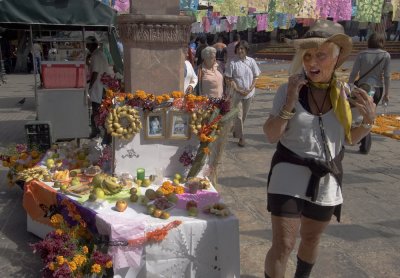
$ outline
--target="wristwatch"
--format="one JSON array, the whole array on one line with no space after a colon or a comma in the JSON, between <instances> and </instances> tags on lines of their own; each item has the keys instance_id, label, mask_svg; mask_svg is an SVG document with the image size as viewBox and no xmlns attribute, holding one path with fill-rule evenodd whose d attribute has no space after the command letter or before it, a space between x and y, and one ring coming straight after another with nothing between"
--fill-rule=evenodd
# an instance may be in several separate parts
<instances>
[{"instance_id":1,"label":"wristwatch","mask_svg":"<svg viewBox=\"0 0 400 278\"><path fill-rule=\"evenodd\" d=\"M362 123L361 126L365 129L371 129L373 127L373 123Z\"/></svg>"}]
</instances>

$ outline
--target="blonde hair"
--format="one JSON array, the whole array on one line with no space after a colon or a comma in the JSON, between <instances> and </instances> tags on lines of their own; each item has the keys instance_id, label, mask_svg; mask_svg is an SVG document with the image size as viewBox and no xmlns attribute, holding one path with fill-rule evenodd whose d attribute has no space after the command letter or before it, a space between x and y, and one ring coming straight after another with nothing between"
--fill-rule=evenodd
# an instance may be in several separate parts
<instances>
[{"instance_id":1,"label":"blonde hair","mask_svg":"<svg viewBox=\"0 0 400 278\"><path fill-rule=\"evenodd\" d=\"M298 49L297 50L292 60L292 62L289 68L289 75L298 74L304 73L303 72L303 58L305 54L308 49L300 49L302 48ZM334 43L332 42L327 42L330 43L332 46L333 44L332 55L336 58L339 56L340 52L340 47Z\"/></svg>"}]
</instances>

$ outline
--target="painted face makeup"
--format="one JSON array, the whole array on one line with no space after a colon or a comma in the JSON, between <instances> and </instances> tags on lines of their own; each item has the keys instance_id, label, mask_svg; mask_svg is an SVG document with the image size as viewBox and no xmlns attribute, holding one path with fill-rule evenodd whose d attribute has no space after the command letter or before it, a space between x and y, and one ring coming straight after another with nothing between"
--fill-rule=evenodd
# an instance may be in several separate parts
<instances>
[{"instance_id":1,"label":"painted face makeup","mask_svg":"<svg viewBox=\"0 0 400 278\"><path fill-rule=\"evenodd\" d=\"M319 48L315 48L307 49L303 57L303 66L307 76L311 81L324 83L329 82L334 71L335 66L338 58L335 54L335 45L332 43L323 43Z\"/></svg>"}]
</instances>

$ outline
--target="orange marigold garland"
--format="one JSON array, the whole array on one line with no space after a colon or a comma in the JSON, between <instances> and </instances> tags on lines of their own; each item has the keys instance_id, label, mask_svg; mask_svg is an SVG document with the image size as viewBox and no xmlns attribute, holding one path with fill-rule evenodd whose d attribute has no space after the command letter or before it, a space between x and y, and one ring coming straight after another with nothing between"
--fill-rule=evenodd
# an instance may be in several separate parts
<instances>
[{"instance_id":1,"label":"orange marigold garland","mask_svg":"<svg viewBox=\"0 0 400 278\"><path fill-rule=\"evenodd\" d=\"M393 114L391 115L379 115L376 119L373 127L371 131L371 132L389 137L399 140L400 140L400 115L397 115Z\"/></svg>"},{"instance_id":2,"label":"orange marigold garland","mask_svg":"<svg viewBox=\"0 0 400 278\"><path fill-rule=\"evenodd\" d=\"M146 233L144 237L140 237L132 240L128 240L128 244L131 246L144 245L142 244L156 242L160 242L165 239L171 229L178 227L178 226L183 222L179 220L175 220L162 227Z\"/></svg>"}]
</instances>

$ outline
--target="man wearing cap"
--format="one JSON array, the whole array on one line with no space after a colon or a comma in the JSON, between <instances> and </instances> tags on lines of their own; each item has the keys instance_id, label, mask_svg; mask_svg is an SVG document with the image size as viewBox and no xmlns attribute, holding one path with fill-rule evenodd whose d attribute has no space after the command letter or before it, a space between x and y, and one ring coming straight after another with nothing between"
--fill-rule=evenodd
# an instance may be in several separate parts
<instances>
[{"instance_id":1,"label":"man wearing cap","mask_svg":"<svg viewBox=\"0 0 400 278\"><path fill-rule=\"evenodd\" d=\"M318 247L323 232L334 214L340 221L340 212L343 201L341 186L343 171L341 162L344 154L344 145L357 143L369 132L375 117L375 105L372 98L361 88L353 89L350 99L349 85L336 79L335 71L351 53L352 41L350 37L344 34L344 29L340 24L325 20L318 20L302 38L288 41L297 49L290 70L290 76L287 83L280 86L274 98L272 112L263 126L268 142L278 143L276 151L272 159L268 180L268 209L271 213L272 230L273 236L272 245L266 256L265 263L265 277L284 277L288 259L295 246L298 233L301 239L298 250L295 277L309 277L313 266L317 259ZM353 125L352 117L362 116L362 123L357 126ZM355 109L350 109L350 101Z\"/></svg>"},{"instance_id":2,"label":"man wearing cap","mask_svg":"<svg viewBox=\"0 0 400 278\"><path fill-rule=\"evenodd\" d=\"M95 118L98 114L99 109L103 98L104 86L101 80L102 75L108 72L108 63L103 51L99 48L99 44L97 39L93 36L89 36L86 40L86 47L89 51L89 81L88 79L89 87L89 95L92 107L91 121L92 131L89 138L94 138L100 134L100 130L95 123Z\"/></svg>"}]
</instances>

